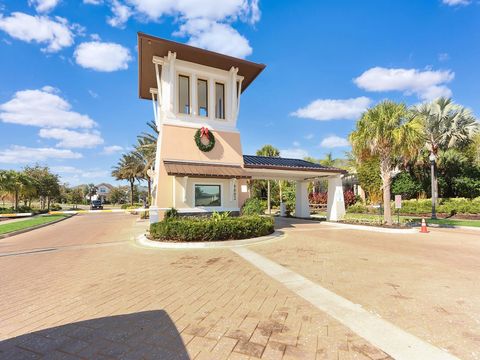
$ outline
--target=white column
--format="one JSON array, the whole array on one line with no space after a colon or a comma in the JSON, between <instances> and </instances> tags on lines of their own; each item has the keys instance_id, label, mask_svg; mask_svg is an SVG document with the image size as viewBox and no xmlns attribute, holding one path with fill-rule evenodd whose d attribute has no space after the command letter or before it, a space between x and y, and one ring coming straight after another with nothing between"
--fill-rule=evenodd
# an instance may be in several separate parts
<instances>
[{"instance_id":1,"label":"white column","mask_svg":"<svg viewBox=\"0 0 480 360\"><path fill-rule=\"evenodd\" d=\"M327 214L327 221L334 221L343 220L345 213L345 207L341 175L328 176L328 191Z\"/></svg>"},{"instance_id":2,"label":"white column","mask_svg":"<svg viewBox=\"0 0 480 360\"><path fill-rule=\"evenodd\" d=\"M295 212L295 216L301 218L310 218L310 213L308 195L308 181L296 181L296 197Z\"/></svg>"}]
</instances>

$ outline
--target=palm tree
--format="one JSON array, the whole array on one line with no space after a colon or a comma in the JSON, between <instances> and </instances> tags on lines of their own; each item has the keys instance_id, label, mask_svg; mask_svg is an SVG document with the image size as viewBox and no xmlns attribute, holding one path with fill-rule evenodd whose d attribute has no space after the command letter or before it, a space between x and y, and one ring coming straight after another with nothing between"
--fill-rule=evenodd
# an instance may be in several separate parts
<instances>
[{"instance_id":1,"label":"palm tree","mask_svg":"<svg viewBox=\"0 0 480 360\"><path fill-rule=\"evenodd\" d=\"M85 195L89 197L89 204L91 204L92 198L95 194L96 195L98 190L96 186L92 183L91 183L87 185L86 184L84 189Z\"/></svg>"},{"instance_id":2,"label":"palm tree","mask_svg":"<svg viewBox=\"0 0 480 360\"><path fill-rule=\"evenodd\" d=\"M21 193L32 186L33 180L25 173L12 170L8 170L0 172L0 182L2 190L9 193L13 195L14 199L14 210L17 211L19 207L19 197Z\"/></svg>"},{"instance_id":3,"label":"palm tree","mask_svg":"<svg viewBox=\"0 0 480 360\"><path fill-rule=\"evenodd\" d=\"M461 145L468 144L479 130L478 123L470 110L456 104L449 98L441 97L434 101L420 105L413 110L415 116L421 119L424 125L425 140L425 144L430 152L432 187L432 218L436 217L435 210L436 202L436 198L438 194L438 182L435 175L435 169L439 150L446 150Z\"/></svg>"},{"instance_id":4,"label":"palm tree","mask_svg":"<svg viewBox=\"0 0 480 360\"><path fill-rule=\"evenodd\" d=\"M271 145L268 144L263 146L263 147L256 151L256 155L258 156L279 157L280 157L280 152L278 149ZM267 180L267 209L269 214L271 214L271 204L270 195L271 191L270 180ZM279 182L279 188L280 202L282 202L281 182L280 184Z\"/></svg>"},{"instance_id":5,"label":"palm tree","mask_svg":"<svg viewBox=\"0 0 480 360\"><path fill-rule=\"evenodd\" d=\"M405 105L389 101L383 101L374 107L366 111L357 123L356 130L350 134L350 140L354 154L359 160L371 158L373 156L378 156L380 161L380 171L382 182L384 209L384 220L387 225L392 225L391 209L390 205L391 195L390 189L393 175L396 167L401 161L405 161L410 158L416 155L423 139L422 130L422 123L415 117L411 117Z\"/></svg>"},{"instance_id":6,"label":"palm tree","mask_svg":"<svg viewBox=\"0 0 480 360\"><path fill-rule=\"evenodd\" d=\"M135 204L134 203L134 183L142 178L143 175L144 165L137 155L133 153L129 153L122 155L122 157L114 168L112 172L112 176L119 180L125 180L129 181L130 185L131 205Z\"/></svg>"},{"instance_id":7,"label":"palm tree","mask_svg":"<svg viewBox=\"0 0 480 360\"><path fill-rule=\"evenodd\" d=\"M137 143L134 153L144 165L143 171L143 175L142 179L147 180L148 190L148 203L151 204L151 186L152 180L148 174L148 170L154 167L156 156L157 142L159 133L154 120L146 123L149 128L154 131L152 133L144 132L137 137Z\"/></svg>"}]
</instances>

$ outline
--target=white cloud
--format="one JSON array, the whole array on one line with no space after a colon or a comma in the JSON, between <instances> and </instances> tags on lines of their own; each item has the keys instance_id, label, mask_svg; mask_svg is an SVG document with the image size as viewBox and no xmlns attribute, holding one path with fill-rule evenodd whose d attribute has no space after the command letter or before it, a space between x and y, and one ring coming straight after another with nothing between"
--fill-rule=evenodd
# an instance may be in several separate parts
<instances>
[{"instance_id":1,"label":"white cloud","mask_svg":"<svg viewBox=\"0 0 480 360\"><path fill-rule=\"evenodd\" d=\"M39 162L51 159L77 159L83 156L79 153L73 152L70 150L50 148L34 148L14 145L7 149L0 150L0 163L4 163L19 164Z\"/></svg>"},{"instance_id":2,"label":"white cloud","mask_svg":"<svg viewBox=\"0 0 480 360\"><path fill-rule=\"evenodd\" d=\"M30 6L34 6L37 12L48 12L50 11L57 6L60 1L61 0L29 0L28 2Z\"/></svg>"},{"instance_id":3,"label":"white cloud","mask_svg":"<svg viewBox=\"0 0 480 360\"><path fill-rule=\"evenodd\" d=\"M9 101L0 105L0 120L7 123L10 123L48 128L91 128L97 124L87 115L80 114L71 110L71 105L57 94L59 90L50 86L46 86L39 90L25 90L16 92L13 98Z\"/></svg>"},{"instance_id":4,"label":"white cloud","mask_svg":"<svg viewBox=\"0 0 480 360\"><path fill-rule=\"evenodd\" d=\"M450 6L467 5L469 5L471 2L471 0L442 0L443 4Z\"/></svg>"},{"instance_id":5,"label":"white cloud","mask_svg":"<svg viewBox=\"0 0 480 360\"><path fill-rule=\"evenodd\" d=\"M115 154L124 150L125 149L121 146L117 145L113 145L109 146L105 146L102 153L106 155L108 155Z\"/></svg>"},{"instance_id":6,"label":"white cloud","mask_svg":"<svg viewBox=\"0 0 480 360\"><path fill-rule=\"evenodd\" d=\"M86 4L95 5L99 5L103 3L103 0L83 0L83 3Z\"/></svg>"},{"instance_id":7,"label":"white cloud","mask_svg":"<svg viewBox=\"0 0 480 360\"><path fill-rule=\"evenodd\" d=\"M295 147L299 147L300 145L301 144L297 141L295 141L291 144Z\"/></svg>"},{"instance_id":8,"label":"white cloud","mask_svg":"<svg viewBox=\"0 0 480 360\"><path fill-rule=\"evenodd\" d=\"M113 0L112 3L111 8L113 15L114 16L107 18L107 23L113 27L124 28L126 23L132 14L132 13L131 9L127 6L121 3L117 0Z\"/></svg>"},{"instance_id":9,"label":"white cloud","mask_svg":"<svg viewBox=\"0 0 480 360\"><path fill-rule=\"evenodd\" d=\"M88 90L89 95L93 98L95 98L95 99L99 97L99 95L95 92L92 90Z\"/></svg>"},{"instance_id":10,"label":"white cloud","mask_svg":"<svg viewBox=\"0 0 480 360\"><path fill-rule=\"evenodd\" d=\"M102 177L109 176L109 172L107 170L93 169L81 169L71 166L54 166L50 168L53 172L61 174L75 174L81 176L79 177L88 178L97 178Z\"/></svg>"},{"instance_id":11,"label":"white cloud","mask_svg":"<svg viewBox=\"0 0 480 360\"><path fill-rule=\"evenodd\" d=\"M92 131L80 132L71 130L55 128L49 129L41 129L38 135L42 138L48 139L52 139L61 140L56 145L56 147L69 148L92 148L96 146L100 145L104 143L103 139L98 131Z\"/></svg>"},{"instance_id":12,"label":"white cloud","mask_svg":"<svg viewBox=\"0 0 480 360\"><path fill-rule=\"evenodd\" d=\"M439 53L438 55L438 59L440 62L444 62L449 60L450 59L450 55L447 53Z\"/></svg>"},{"instance_id":13,"label":"white cloud","mask_svg":"<svg viewBox=\"0 0 480 360\"><path fill-rule=\"evenodd\" d=\"M259 0L205 0L201 1L195 0L164 0L160 1L150 0L113 0L111 8L114 15L106 20L110 25L120 27L127 21L129 17L135 15L143 20L158 21L167 16L173 17L180 27L173 35L188 37L188 44L238 57L245 57L253 53L248 40L232 27L233 23L239 21L254 24L260 20L261 13L259 7Z\"/></svg>"},{"instance_id":14,"label":"white cloud","mask_svg":"<svg viewBox=\"0 0 480 360\"><path fill-rule=\"evenodd\" d=\"M304 138L308 140L309 140L313 139L315 135L312 133L310 133L304 136Z\"/></svg>"},{"instance_id":15,"label":"white cloud","mask_svg":"<svg viewBox=\"0 0 480 360\"><path fill-rule=\"evenodd\" d=\"M77 64L85 68L89 68L97 71L108 72L127 69L128 68L128 64L132 59L129 50L121 45L114 43L101 42L97 41L91 42L84 42L77 47L74 54Z\"/></svg>"},{"instance_id":16,"label":"white cloud","mask_svg":"<svg viewBox=\"0 0 480 360\"><path fill-rule=\"evenodd\" d=\"M321 141L320 146L323 147L328 148L345 147L350 146L350 144L348 140L335 135L333 135L325 138Z\"/></svg>"},{"instance_id":17,"label":"white cloud","mask_svg":"<svg viewBox=\"0 0 480 360\"><path fill-rule=\"evenodd\" d=\"M250 0L205 0L201 1L195 0L165 0L161 1L149 0L128 0L128 3L134 7L137 12L145 16L151 20L158 20L163 16L177 16L189 19L198 18L204 18L218 21L229 19L234 20L241 17L250 21L258 21L260 14L258 7L258 0L248 1Z\"/></svg>"},{"instance_id":18,"label":"white cloud","mask_svg":"<svg viewBox=\"0 0 480 360\"><path fill-rule=\"evenodd\" d=\"M450 89L445 85L454 79L454 73L449 70L425 70L394 68L389 69L380 67L375 67L366 71L353 81L357 86L368 91L378 92L389 91L401 91L406 95L416 94L421 100L431 100L441 96L451 97L452 93Z\"/></svg>"},{"instance_id":19,"label":"white cloud","mask_svg":"<svg viewBox=\"0 0 480 360\"><path fill-rule=\"evenodd\" d=\"M11 100L0 105L0 120L7 123L23 125L36 126L47 128L91 128L97 124L87 115L83 115L71 110L71 105L65 100L56 94L59 90L49 86L45 86L40 90L27 90L17 91Z\"/></svg>"},{"instance_id":20,"label":"white cloud","mask_svg":"<svg viewBox=\"0 0 480 360\"><path fill-rule=\"evenodd\" d=\"M198 47L221 53L240 58L244 58L252 53L252 49L247 39L241 35L232 27L228 24L220 23L206 19L193 19L180 26L180 30L174 34L176 35L183 36L189 36L188 44Z\"/></svg>"},{"instance_id":21,"label":"white cloud","mask_svg":"<svg viewBox=\"0 0 480 360\"><path fill-rule=\"evenodd\" d=\"M110 172L108 170L100 169L81 169L71 166L52 166L50 168L52 172L59 174L63 182L66 182L70 184L76 184L83 183L106 178L110 176Z\"/></svg>"},{"instance_id":22,"label":"white cloud","mask_svg":"<svg viewBox=\"0 0 480 360\"><path fill-rule=\"evenodd\" d=\"M312 102L304 108L301 108L290 114L300 118L307 118L322 121L346 119L351 120L357 119L369 106L371 104L372 100L366 97L357 97L359 98L341 99L319 99Z\"/></svg>"},{"instance_id":23,"label":"white cloud","mask_svg":"<svg viewBox=\"0 0 480 360\"><path fill-rule=\"evenodd\" d=\"M309 154L307 150L299 148L289 148L291 149L286 149L280 150L280 156L284 158L291 158L302 159L308 156L309 156Z\"/></svg>"},{"instance_id":24,"label":"white cloud","mask_svg":"<svg viewBox=\"0 0 480 360\"><path fill-rule=\"evenodd\" d=\"M74 41L74 35L72 30L81 29L76 25L69 26L68 21L62 17L57 17L53 20L45 16L33 16L19 12L14 12L8 17L3 17L0 13L0 29L4 31L14 38L28 42L34 42L48 45L41 51L50 52L56 52L65 47L71 46Z\"/></svg>"}]
</instances>

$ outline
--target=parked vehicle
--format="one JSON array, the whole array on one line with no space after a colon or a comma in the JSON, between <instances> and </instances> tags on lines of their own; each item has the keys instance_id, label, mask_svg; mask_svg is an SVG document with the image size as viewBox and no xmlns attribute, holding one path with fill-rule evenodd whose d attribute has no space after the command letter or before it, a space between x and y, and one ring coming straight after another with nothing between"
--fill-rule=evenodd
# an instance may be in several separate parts
<instances>
[{"instance_id":1,"label":"parked vehicle","mask_svg":"<svg viewBox=\"0 0 480 360\"><path fill-rule=\"evenodd\" d=\"M93 210L101 210L103 209L103 205L101 201L102 200L92 200L90 205L90 209Z\"/></svg>"}]
</instances>

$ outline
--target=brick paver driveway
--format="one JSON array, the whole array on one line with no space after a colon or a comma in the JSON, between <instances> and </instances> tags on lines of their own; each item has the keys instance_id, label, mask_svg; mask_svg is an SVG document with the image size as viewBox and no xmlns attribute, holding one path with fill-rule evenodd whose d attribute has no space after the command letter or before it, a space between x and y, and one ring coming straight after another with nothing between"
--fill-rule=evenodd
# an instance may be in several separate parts
<instances>
[{"instance_id":1,"label":"brick paver driveway","mask_svg":"<svg viewBox=\"0 0 480 360\"><path fill-rule=\"evenodd\" d=\"M387 359L386 354L230 250L156 250L137 247L132 239L146 225L136 222L135 216L121 214L81 215L39 230L0 241L0 359L26 358L225 359ZM427 235L389 235L338 229L329 226L298 221L284 223L285 239L248 247L253 251L380 315L397 326L459 357L473 359L480 357L480 289L477 284L480 267L479 233L437 231Z\"/></svg>"}]
</instances>

